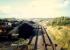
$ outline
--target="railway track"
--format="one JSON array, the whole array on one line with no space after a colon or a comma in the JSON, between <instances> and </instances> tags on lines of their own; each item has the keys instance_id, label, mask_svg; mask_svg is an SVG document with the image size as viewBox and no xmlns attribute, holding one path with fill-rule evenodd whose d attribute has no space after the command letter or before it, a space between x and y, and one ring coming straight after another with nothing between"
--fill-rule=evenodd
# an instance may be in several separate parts
<instances>
[{"instance_id":1,"label":"railway track","mask_svg":"<svg viewBox=\"0 0 70 50\"><path fill-rule=\"evenodd\" d=\"M52 50L56 50L56 48L48 34L45 28L43 26L42 29L42 33L43 39L45 42L44 41L45 45L45 49L48 50L47 46L51 46L52 48ZM48 39L50 43L51 44L46 44L47 40L45 40L44 34L45 32L46 36Z\"/></svg>"},{"instance_id":2,"label":"railway track","mask_svg":"<svg viewBox=\"0 0 70 50\"><path fill-rule=\"evenodd\" d=\"M36 29L35 27L33 31L35 31L35 36L31 36L29 39L27 46L27 47L33 43L34 45L32 49L29 50L56 50L56 48L55 44L53 44L52 40L49 36L46 30L43 26L37 24ZM9 32L9 34L11 34L15 32L17 32L19 27L25 23L23 22L18 26L14 28L14 29ZM23 46L20 47L23 47L19 50L24 50ZM48 49L48 46L52 48L50 49ZM28 50L30 49L25 49Z\"/></svg>"},{"instance_id":3,"label":"railway track","mask_svg":"<svg viewBox=\"0 0 70 50\"><path fill-rule=\"evenodd\" d=\"M36 37L34 47L32 50L40 50L42 49L38 48L38 44L39 36L40 36L41 36L43 44L43 46L44 50L49 50L50 50L50 49L48 49L48 45L50 47L51 46L51 50L57 50L56 49L55 43L54 45L53 43L47 32L45 28L39 25L38 26L36 29L36 34L37 32ZM49 43L48 44L46 38L48 38ZM46 36L46 37L45 38L45 36ZM41 44L41 43L40 42L40 44ZM30 45L30 44L29 43L29 45ZM39 34L40 34L40 35L39 35Z\"/></svg>"}]
</instances>

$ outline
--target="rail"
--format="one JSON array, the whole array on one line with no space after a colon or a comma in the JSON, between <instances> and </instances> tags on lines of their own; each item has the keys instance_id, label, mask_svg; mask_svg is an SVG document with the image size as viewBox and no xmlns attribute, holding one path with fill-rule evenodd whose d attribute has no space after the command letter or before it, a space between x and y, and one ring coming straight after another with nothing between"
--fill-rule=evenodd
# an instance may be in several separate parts
<instances>
[{"instance_id":1,"label":"rail","mask_svg":"<svg viewBox=\"0 0 70 50\"><path fill-rule=\"evenodd\" d=\"M39 25L38 27L37 29L36 27L37 32L36 30L37 35L36 33L36 38L34 48L33 50L37 50L38 45L37 47L38 38L39 34L38 36L39 32L39 29L40 29L42 29L41 30L41 34L43 41L45 49L46 50L48 50L47 46L51 46L52 48L52 50L56 50L56 47L54 43L53 45L53 43L47 32L45 28L41 26L42 27L41 28L39 28L40 27ZM46 40L44 35L45 33L47 37L50 43L51 44L46 44ZM32 40L32 37L29 43L29 46Z\"/></svg>"}]
</instances>

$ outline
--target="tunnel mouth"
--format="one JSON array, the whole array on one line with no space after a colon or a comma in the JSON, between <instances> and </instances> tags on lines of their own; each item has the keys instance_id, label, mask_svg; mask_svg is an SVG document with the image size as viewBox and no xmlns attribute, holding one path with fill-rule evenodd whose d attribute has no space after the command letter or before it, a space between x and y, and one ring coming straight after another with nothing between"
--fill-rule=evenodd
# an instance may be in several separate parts
<instances>
[{"instance_id":1,"label":"tunnel mouth","mask_svg":"<svg viewBox=\"0 0 70 50\"><path fill-rule=\"evenodd\" d=\"M35 35L34 30L33 32L34 27L33 27L27 23L25 23L21 25L18 29L19 36L17 37L26 39L30 38L30 37Z\"/></svg>"}]
</instances>

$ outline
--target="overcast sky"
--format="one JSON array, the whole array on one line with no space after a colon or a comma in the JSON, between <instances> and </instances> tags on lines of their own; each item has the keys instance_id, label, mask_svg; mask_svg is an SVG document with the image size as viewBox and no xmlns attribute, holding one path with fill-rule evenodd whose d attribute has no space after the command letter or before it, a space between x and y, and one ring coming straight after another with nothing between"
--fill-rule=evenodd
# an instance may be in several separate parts
<instances>
[{"instance_id":1,"label":"overcast sky","mask_svg":"<svg viewBox=\"0 0 70 50\"><path fill-rule=\"evenodd\" d=\"M70 16L70 0L0 0L0 18L9 17L22 18L39 18L44 17L42 18L47 17L45 18L50 17L63 16Z\"/></svg>"}]
</instances>

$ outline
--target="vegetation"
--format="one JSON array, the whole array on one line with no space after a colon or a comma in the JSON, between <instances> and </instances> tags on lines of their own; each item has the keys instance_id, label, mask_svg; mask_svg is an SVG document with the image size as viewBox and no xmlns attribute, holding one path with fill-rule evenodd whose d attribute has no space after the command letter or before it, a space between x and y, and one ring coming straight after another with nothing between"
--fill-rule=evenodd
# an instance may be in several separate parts
<instances>
[{"instance_id":1,"label":"vegetation","mask_svg":"<svg viewBox=\"0 0 70 50\"><path fill-rule=\"evenodd\" d=\"M55 26L57 27L52 27L49 29L50 33L50 35L51 33L54 39L57 43L58 44L63 48L67 50L69 50L70 48L70 30L68 30L64 28L66 26L62 26L62 29L59 29L60 26ZM56 28L56 29L55 30L55 28Z\"/></svg>"},{"instance_id":2,"label":"vegetation","mask_svg":"<svg viewBox=\"0 0 70 50\"><path fill-rule=\"evenodd\" d=\"M48 24L51 25L55 26L56 25L61 25L59 26L64 25L70 25L70 18L69 17L65 17L63 16L59 18L54 18L51 23L50 21Z\"/></svg>"},{"instance_id":3,"label":"vegetation","mask_svg":"<svg viewBox=\"0 0 70 50\"><path fill-rule=\"evenodd\" d=\"M61 50L70 50L70 18L69 17L64 17L64 16L62 16L58 18L52 18L50 20L48 20L48 22L46 23L46 22L44 22L44 20L42 21L42 24L44 27L47 27L48 32L49 31L49 34L52 36L55 42L61 47ZM47 21L47 20L46 20ZM44 23L44 24L43 23Z\"/></svg>"}]
</instances>

